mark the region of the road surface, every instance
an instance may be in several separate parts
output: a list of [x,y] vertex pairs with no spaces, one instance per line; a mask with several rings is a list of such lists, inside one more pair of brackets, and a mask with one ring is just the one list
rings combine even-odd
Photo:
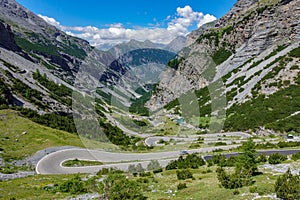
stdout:
[[[37,174],[63,174],[86,173],[94,173],[99,171],[100,169],[105,168],[114,167],[123,170],[127,170],[130,164],[134,164],[141,163],[145,168],[151,160],[158,160],[162,166],[166,166],[169,161],[176,159],[180,156],[180,151],[163,152],[155,153],[122,153],[108,152],[101,150],[93,150],[81,149],[77,149],[70,149],[58,151],[50,154],[44,157],[37,163],[36,170]],[[62,166],[62,163],[68,160],[77,159],[82,160],[99,161],[105,164],[100,166],[76,167],[66,167]],[[223,146],[202,148],[194,150],[188,150],[188,153],[200,152],[203,153],[211,152],[216,149],[221,149],[227,150],[238,147],[240,145],[232,145],[228,146]]]
[[[144,142],[146,146],[162,146],[162,145],[157,143],[161,140],[168,141],[172,140],[171,139],[178,142],[190,142],[195,141],[200,137],[204,138],[204,142],[205,144],[219,142],[224,142],[231,145],[232,141],[246,141],[246,139],[252,137],[250,134],[242,132],[229,132],[227,133],[219,133],[209,134],[195,135],[191,135],[186,137],[166,136],[154,136],[146,138]],[[218,138],[222,138],[222,137],[226,138],[226,137],[230,139],[230,137],[239,137],[240,139],[241,140],[236,139],[228,140],[229,141],[218,140]]]
[[[123,170],[127,170],[129,165],[141,163],[145,169],[151,160],[158,160],[162,167],[164,167],[172,160],[177,159],[180,155],[179,151],[164,152],[156,153],[145,153],[141,154],[133,153],[123,153],[107,152],[100,150],[93,150],[81,149],[71,149],[61,150],[50,154],[44,157],[37,163],[36,170],[37,174],[64,174],[87,173],[94,173],[98,172],[101,168],[108,168],[112,167]],[[100,161],[104,163],[104,165],[95,166],[75,167],[66,167],[62,166],[62,163],[68,160],[77,159],[81,160]],[[226,150],[230,149],[235,148],[240,145],[232,145],[230,146],[211,147],[192,150],[188,150],[188,153],[206,153],[211,152],[216,149],[222,149]],[[287,155],[293,154],[300,151],[300,149],[293,149],[291,150],[259,150],[258,152],[268,155],[276,153]],[[223,154],[227,157],[234,156],[238,155],[238,153],[230,153],[226,154]],[[203,157],[206,161],[207,160],[211,159],[212,155],[208,155]]]

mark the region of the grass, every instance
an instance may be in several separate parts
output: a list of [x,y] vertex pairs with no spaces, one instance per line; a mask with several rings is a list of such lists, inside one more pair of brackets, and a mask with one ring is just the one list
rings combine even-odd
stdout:
[[0,199],[26,199],[37,200],[44,199],[42,200],[50,199],[48,200],[57,199],[62,199],[68,196],[70,196],[70,194],[66,193],[52,193],[47,191],[42,188],[44,187],[55,183],[59,183],[58,184],[63,182],[67,179],[74,177],[74,175],[35,175],[29,177],[0,182],[1,193],[0,194]]
[[[176,170],[164,171],[160,176],[154,175],[157,182],[153,188],[156,192],[150,191],[146,193],[150,200],[159,199],[170,199],[170,197],[175,200],[188,199],[206,200],[223,199],[229,199],[240,200],[251,199],[255,196],[249,192],[250,187],[258,187],[257,192],[262,195],[274,193],[274,189],[273,186],[275,182],[276,177],[272,175],[268,174],[259,175],[254,177],[255,183],[253,186],[245,187],[238,189],[240,193],[239,195],[234,195],[232,190],[228,190],[223,188],[219,186],[219,182],[215,171],[217,167],[211,167],[203,166],[198,169],[194,170],[190,170],[195,178],[195,180],[189,179],[182,181],[178,181],[176,175]],[[187,188],[179,191],[177,191],[177,185],[180,183],[186,183]],[[172,189],[172,195],[166,192]],[[206,173],[209,168],[211,172]]]
[[[8,110],[0,110],[0,147],[4,150],[2,156],[6,159],[22,159],[28,156],[32,155],[38,151],[47,148],[57,146],[74,146],[83,147],[87,146],[97,148],[101,148],[103,144],[95,141],[91,141],[87,139],[81,139],[79,136],[62,131],[46,127],[35,123],[29,120],[19,116],[16,111]],[[107,148],[110,145],[104,144]],[[26,132],[26,135],[21,133]]]
[[72,160],[69,160],[62,163],[63,166],[70,167],[75,167],[88,166],[101,165],[104,163],[97,161],[91,161],[81,160],[76,159]]
[[[269,170],[263,170],[263,174],[254,177],[255,182],[252,186],[240,188],[237,190],[241,193],[237,195],[232,194],[234,190],[228,190],[219,186],[219,182],[216,173],[216,166],[209,167],[203,166],[198,169],[190,170],[193,174],[194,180],[190,179],[178,181],[176,174],[176,170],[164,171],[159,174],[152,174],[153,178],[142,178],[148,180],[149,182],[144,184],[144,188],[143,192],[145,196],[147,196],[149,200],[165,199],[169,199],[171,198],[176,200],[187,199],[207,200],[228,199],[239,200],[252,199],[255,195],[249,191],[260,193],[258,195],[265,195],[274,193],[274,186],[277,176],[272,174]],[[42,189],[46,186],[56,184],[60,184],[66,180],[74,177],[74,175],[35,175],[29,177],[0,182],[0,187],[2,190],[0,195],[0,199],[8,199],[12,198],[21,199],[62,199],[70,196],[70,194],[57,192],[55,193]],[[176,186],[180,183],[185,183],[188,188],[178,191]],[[129,179],[140,179],[128,174]],[[81,177],[85,177],[85,175],[80,175]],[[167,191],[173,191],[170,193]]]

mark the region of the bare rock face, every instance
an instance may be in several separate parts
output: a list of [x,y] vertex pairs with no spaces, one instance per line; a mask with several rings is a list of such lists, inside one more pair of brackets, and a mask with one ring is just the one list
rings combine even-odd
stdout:
[[[284,0],[270,0],[266,1],[258,0],[239,0],[230,11],[230,12],[216,22],[215,27],[204,31],[200,29],[189,35],[187,40],[195,42],[180,52],[178,57],[182,59],[176,71],[171,73],[167,70],[163,75],[158,87],[159,91],[146,105],[152,110],[159,108],[178,97],[186,91],[194,89],[199,89],[209,83],[218,79],[247,62],[251,59],[255,59],[274,47],[281,45],[287,45],[299,41],[300,19],[300,0],[294,0],[290,1]],[[212,60],[216,62],[215,72],[215,76],[211,81],[203,73],[213,66],[194,58],[200,55],[207,55],[207,60]],[[219,56],[228,53],[226,59],[219,62]]]
[[214,21],[203,25],[198,29],[193,31],[189,34],[187,36],[186,42],[186,46],[189,46],[193,44],[199,37],[199,36],[209,29],[215,27],[215,26],[217,22],[218,21]]
[[9,25],[4,23],[0,22],[0,46],[9,50],[18,52],[19,51],[21,50],[16,44],[14,40],[14,36]]

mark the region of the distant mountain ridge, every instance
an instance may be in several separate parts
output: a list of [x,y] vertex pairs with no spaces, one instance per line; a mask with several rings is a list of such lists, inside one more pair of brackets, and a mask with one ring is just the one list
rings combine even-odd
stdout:
[[133,39],[128,42],[126,42],[116,45],[108,50],[108,52],[109,52],[117,58],[131,51],[133,51],[139,49],[143,49],[147,48],[154,49],[161,49],[177,53],[179,51],[187,45],[187,41],[186,37],[182,36],[179,36],[174,39],[168,44],[160,44],[154,43],[149,40],[142,41],[138,41]]

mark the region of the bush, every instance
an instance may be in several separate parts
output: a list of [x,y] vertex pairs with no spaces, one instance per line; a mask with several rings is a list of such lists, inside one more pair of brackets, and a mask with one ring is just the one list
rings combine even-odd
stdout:
[[161,167],[160,169],[154,170],[153,173],[159,173],[163,172],[163,169]]
[[223,47],[222,48],[215,52],[212,56],[212,58],[216,65],[218,65],[222,63],[228,59],[232,54],[233,53],[227,50]]
[[250,194],[251,193],[257,193],[258,192],[258,188],[255,186],[251,187],[249,189]]
[[78,194],[86,192],[86,188],[84,187],[84,183],[78,175],[76,175],[73,179],[69,180],[68,180],[64,182],[60,185],[59,184],[58,190],[61,192],[69,193],[74,194]]
[[187,187],[186,183],[180,183],[177,185],[177,189],[180,190],[187,188]]
[[277,197],[286,200],[291,200],[300,199],[300,175],[292,175],[290,169],[285,173],[285,174],[277,178],[275,185],[275,190]]
[[260,154],[257,159],[257,163],[264,163],[268,161],[268,159],[266,155],[264,154]]
[[226,157],[224,155],[218,154],[219,155],[214,155],[212,158],[212,163],[218,165],[218,166],[223,167],[227,166],[226,160],[227,161]]
[[300,152],[298,152],[292,155],[292,159],[295,161],[300,159]]
[[268,161],[270,164],[279,164],[286,160],[287,160],[287,156],[277,153],[273,153],[275,154],[270,155]]
[[292,147],[296,147],[300,146],[300,142],[280,142],[277,144],[279,148],[285,148],[290,147],[288,148]]
[[227,189],[234,189],[239,188],[253,184],[253,182],[251,178],[249,178],[247,173],[240,173],[236,171],[236,172],[231,174],[227,174],[223,168],[219,167],[217,170],[217,177],[222,186]]
[[222,142],[216,142],[214,146],[226,146],[227,144],[228,143]]
[[193,178],[193,176],[191,172],[189,170],[185,169],[183,170],[177,170],[176,172],[178,181],[179,180],[185,180],[191,178]]
[[234,195],[239,195],[240,194],[239,190],[235,189],[233,192]]
[[119,174],[110,174],[104,181],[104,188],[105,188],[103,192],[106,197],[107,195],[109,200],[125,199],[132,200],[143,200],[147,199],[142,193],[142,189],[140,185],[137,181],[129,180],[123,175]]
[[205,162],[201,157],[196,154],[190,154],[185,158],[184,159],[181,155],[178,159],[178,160],[171,161],[166,167],[166,170],[179,169],[186,169],[190,168],[195,169],[199,168],[201,166],[205,165]]
[[161,169],[161,167],[158,161],[157,160],[154,160],[150,161],[150,162],[147,167],[147,170],[150,171],[154,171],[160,169]]
[[151,172],[143,172],[138,174],[140,175],[138,176],[143,177],[147,177],[151,176]]
[[145,170],[144,169],[140,163],[135,166],[136,165],[129,165],[128,168],[128,172],[133,173],[144,173]]

